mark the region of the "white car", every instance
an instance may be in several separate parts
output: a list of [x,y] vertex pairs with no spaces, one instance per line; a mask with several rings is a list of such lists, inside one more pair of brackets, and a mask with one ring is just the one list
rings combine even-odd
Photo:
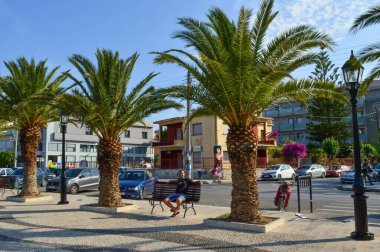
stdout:
[[290,165],[284,164],[279,164],[277,165],[273,165],[266,169],[267,170],[262,171],[261,178],[262,179],[279,179],[277,180],[286,179],[290,179],[294,180],[295,178],[295,173],[293,169]]
[[10,168],[0,168],[0,176],[7,176],[12,174],[13,172],[14,171]]

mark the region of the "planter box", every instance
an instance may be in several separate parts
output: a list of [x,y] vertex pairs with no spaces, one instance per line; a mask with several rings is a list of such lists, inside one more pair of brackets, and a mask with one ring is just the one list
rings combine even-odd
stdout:
[[15,196],[8,196],[6,199],[10,201],[17,202],[28,203],[32,203],[44,201],[49,201],[53,199],[52,195],[39,195],[41,196],[29,197],[25,197],[27,198]]
[[111,214],[120,213],[125,213],[135,209],[137,209],[137,205],[131,204],[126,204],[125,206],[119,207],[100,207],[95,204],[91,204],[89,205],[82,205],[80,206],[80,210],[88,211],[92,212],[105,213]]
[[205,225],[210,227],[214,227],[226,229],[231,229],[247,231],[262,233],[266,233],[286,223],[284,218],[279,218],[269,223],[264,225],[260,224],[253,224],[234,222],[212,219],[205,219],[203,223]]

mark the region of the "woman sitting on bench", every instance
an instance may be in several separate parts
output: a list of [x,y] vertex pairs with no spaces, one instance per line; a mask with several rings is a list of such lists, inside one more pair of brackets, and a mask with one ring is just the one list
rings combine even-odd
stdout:
[[[179,214],[180,207],[182,203],[186,200],[186,193],[188,186],[194,181],[185,177],[185,173],[184,170],[179,170],[177,174],[178,175],[176,191],[175,193],[168,196],[163,200],[164,204],[168,206],[173,213],[171,217],[174,217]],[[177,205],[175,208],[172,203],[172,201],[175,201]],[[170,182],[168,183],[172,182],[174,181],[168,181]]]

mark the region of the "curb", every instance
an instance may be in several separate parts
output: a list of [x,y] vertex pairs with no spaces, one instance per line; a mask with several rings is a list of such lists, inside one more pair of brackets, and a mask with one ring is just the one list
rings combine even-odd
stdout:
[[[342,191],[353,191],[352,186],[336,186],[335,188]],[[368,192],[380,192],[380,188],[372,188],[370,185],[368,188],[367,186],[365,191]]]

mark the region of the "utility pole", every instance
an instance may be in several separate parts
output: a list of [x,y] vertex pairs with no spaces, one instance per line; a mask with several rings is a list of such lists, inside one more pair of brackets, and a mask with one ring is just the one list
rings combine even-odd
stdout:
[[17,153],[18,149],[17,151],[18,147],[17,149],[18,145],[18,130],[14,130],[14,166],[12,167],[17,167],[17,163],[18,155]]
[[[190,122],[188,122],[188,123],[186,126],[186,146],[185,159],[185,163],[184,168],[185,166],[185,171],[186,177],[191,179],[192,177],[192,166],[191,157],[192,153],[191,148],[192,150],[191,141],[191,131]],[[191,102],[189,98],[187,100],[187,119],[190,118],[191,110]],[[188,72],[187,75],[187,87],[190,88],[192,83],[190,72]]]

